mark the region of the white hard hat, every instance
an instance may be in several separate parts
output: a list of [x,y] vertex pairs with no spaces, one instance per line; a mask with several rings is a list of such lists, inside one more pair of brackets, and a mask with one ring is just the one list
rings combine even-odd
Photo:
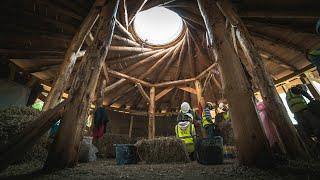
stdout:
[[181,105],[181,110],[183,113],[187,113],[190,109],[190,107],[189,103],[185,102],[184,101]]
[[221,109],[223,109],[224,105],[224,103],[219,103],[219,106],[217,106]]

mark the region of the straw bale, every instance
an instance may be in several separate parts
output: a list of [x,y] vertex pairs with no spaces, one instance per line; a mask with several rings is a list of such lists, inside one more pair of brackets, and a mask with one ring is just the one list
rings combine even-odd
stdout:
[[185,163],[190,162],[190,160],[184,144],[181,140],[175,137],[158,137],[160,138],[150,139],[144,139],[140,140],[136,143],[138,155],[140,156],[141,160],[146,162],[148,164],[153,164],[170,163],[181,162]]
[[[0,145],[2,145],[8,143],[9,139],[20,133],[26,126],[32,122],[38,117],[40,116],[41,112],[35,109],[30,107],[18,106],[12,106],[8,107],[2,108],[0,110]],[[16,163],[22,163],[27,162],[33,160],[37,160],[44,161],[47,155],[47,149],[45,148],[46,144],[46,139],[47,138],[43,137],[25,154],[23,158],[15,162]]]

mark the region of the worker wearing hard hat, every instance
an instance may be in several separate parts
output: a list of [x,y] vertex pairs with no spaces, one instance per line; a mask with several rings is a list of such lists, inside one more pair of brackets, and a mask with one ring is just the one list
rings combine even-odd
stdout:
[[[194,153],[195,149],[194,140],[196,134],[194,124],[193,125],[189,119],[183,119],[182,121],[178,122],[178,123],[175,127],[175,129],[176,137],[182,140],[184,143],[186,147],[186,149],[189,154],[191,159],[193,160]],[[191,119],[194,117],[190,117]],[[189,116],[188,114],[187,116]]]
[[217,128],[213,121],[215,119],[211,117],[211,112],[214,108],[215,106],[216,105],[210,102],[207,102],[205,106],[204,111],[202,113],[202,119],[201,123],[203,128],[207,131],[208,138],[212,138],[218,135],[217,130]]
[[196,123],[201,120],[201,119],[196,112],[192,110],[188,102],[183,102],[181,105],[179,114],[178,114],[177,118],[177,122],[184,121],[188,120],[189,121],[193,123]]

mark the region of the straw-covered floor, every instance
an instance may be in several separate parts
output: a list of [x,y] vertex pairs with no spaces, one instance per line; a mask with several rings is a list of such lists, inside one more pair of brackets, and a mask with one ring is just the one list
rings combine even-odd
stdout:
[[239,166],[233,161],[226,161],[224,165],[204,166],[195,162],[187,163],[165,164],[160,164],[154,165],[144,164],[132,165],[118,166],[113,158],[106,160],[100,160],[90,163],[83,163],[74,168],[69,168],[59,171],[46,174],[38,171],[43,164],[38,161],[34,161],[27,164],[24,164],[12,166],[0,174],[0,179],[5,178],[9,179],[22,178],[49,179],[128,179],[196,179],[269,179],[318,179],[320,176],[320,163],[289,162],[289,165],[279,166],[277,168],[270,170],[263,170]]

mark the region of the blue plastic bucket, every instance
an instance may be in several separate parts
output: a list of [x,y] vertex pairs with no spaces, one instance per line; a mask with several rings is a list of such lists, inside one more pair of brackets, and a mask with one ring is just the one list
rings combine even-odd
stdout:
[[133,164],[137,164],[137,160],[138,160],[137,156],[137,152],[136,147],[132,144],[116,144],[114,145],[115,147],[116,157],[116,161],[118,165]]
[[202,164],[206,165],[221,164],[223,163],[224,156],[223,149],[223,138],[219,136],[217,136],[213,138],[198,139],[196,143],[196,158],[199,163]]

